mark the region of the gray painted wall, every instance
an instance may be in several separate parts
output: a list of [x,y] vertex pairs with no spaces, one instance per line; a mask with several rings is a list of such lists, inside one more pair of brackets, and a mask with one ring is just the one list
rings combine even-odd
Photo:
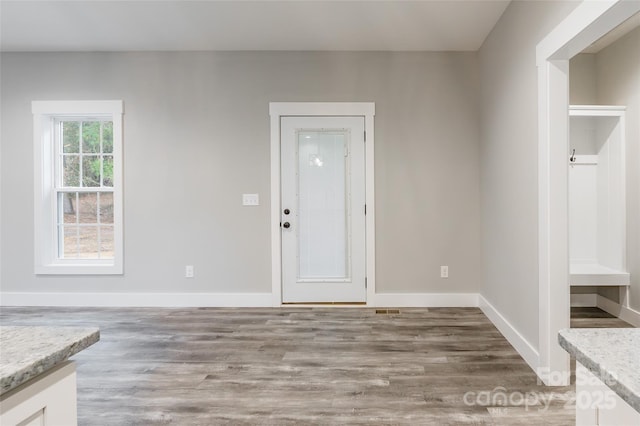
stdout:
[[516,2],[511,3],[481,48],[479,54],[481,97],[481,133],[482,259],[483,271],[481,293],[532,346],[538,347],[539,302],[538,297],[538,214],[537,148],[538,144],[536,45],[577,6],[579,2]]
[[570,60],[570,104],[575,105],[592,105],[597,103],[597,82],[595,66],[596,54],[578,54]]
[[[372,101],[376,103],[376,183],[377,283],[379,292],[478,292],[480,273],[479,124],[477,55],[473,53],[326,53],[266,52],[188,53],[13,53],[1,55],[2,124],[1,161],[2,291],[30,292],[270,292],[269,175],[269,101]],[[33,271],[33,156],[31,100],[123,99],[125,104],[124,170],[125,272],[124,276],[92,277],[34,276]],[[241,207],[241,193],[260,193],[260,207]],[[195,264],[196,279],[184,279],[184,265]],[[450,279],[439,279],[440,264],[450,265]]]

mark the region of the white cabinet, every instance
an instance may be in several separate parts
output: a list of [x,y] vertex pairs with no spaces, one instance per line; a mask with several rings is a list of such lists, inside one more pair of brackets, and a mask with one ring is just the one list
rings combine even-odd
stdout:
[[640,413],[633,408],[598,378],[579,362],[576,362],[576,425],[581,426],[640,426]]
[[77,403],[75,363],[67,361],[27,382],[3,395],[0,400],[0,425],[5,426],[77,426]]
[[572,286],[628,286],[630,281],[629,274],[626,270],[626,234],[625,167],[625,107],[613,106],[570,106],[569,194],[570,280]]

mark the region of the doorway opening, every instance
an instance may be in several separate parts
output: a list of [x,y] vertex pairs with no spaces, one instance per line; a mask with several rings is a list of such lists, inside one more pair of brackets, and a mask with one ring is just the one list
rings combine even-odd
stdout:
[[640,3],[620,0],[598,2],[583,2],[543,40],[537,45],[538,84],[539,190],[539,357],[537,374],[546,385],[568,385],[570,377],[569,355],[556,343],[559,329],[568,328],[570,323],[569,258],[569,169],[566,156],[569,151],[569,60],[616,27],[640,11]]

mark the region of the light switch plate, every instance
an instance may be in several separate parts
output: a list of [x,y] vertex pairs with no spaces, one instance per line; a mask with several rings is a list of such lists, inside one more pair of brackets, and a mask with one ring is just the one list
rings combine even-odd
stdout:
[[186,265],[185,268],[185,277],[188,278],[194,278],[195,274],[194,273],[194,266],[192,265]]
[[449,276],[449,267],[444,265],[440,267],[440,274],[441,278],[448,278]]
[[243,205],[246,206],[258,206],[259,204],[259,195],[257,194],[243,194]]

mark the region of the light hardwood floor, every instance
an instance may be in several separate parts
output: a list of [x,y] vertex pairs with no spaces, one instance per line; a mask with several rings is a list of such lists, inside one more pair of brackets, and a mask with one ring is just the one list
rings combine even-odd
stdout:
[[598,308],[590,307],[585,307],[577,308],[571,308],[571,328],[620,328],[633,327],[633,326],[606,312]]
[[[573,386],[552,389],[539,385],[533,372],[478,308],[401,309],[399,314],[377,314],[374,309],[362,308],[201,309],[115,308],[5,308],[0,309],[0,322],[4,325],[98,326],[101,330],[101,341],[73,358],[78,362],[78,413],[80,425],[146,425],[165,424],[190,425],[250,424],[271,425],[332,424],[491,425],[574,425]],[[596,326],[603,316],[595,311],[575,311],[575,325]],[[621,320],[607,318],[608,326],[626,326]],[[507,404],[499,404],[501,394],[508,397]]]

